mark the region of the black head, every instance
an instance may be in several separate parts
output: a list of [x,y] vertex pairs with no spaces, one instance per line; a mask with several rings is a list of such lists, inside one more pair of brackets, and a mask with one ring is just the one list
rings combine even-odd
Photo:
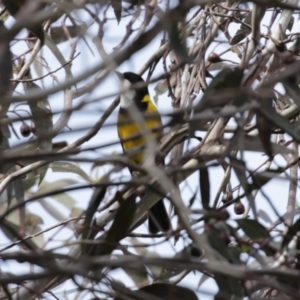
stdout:
[[[124,74],[123,72],[124,79],[128,80],[132,85],[134,85],[140,83],[145,83],[144,79],[139,75],[135,73],[131,72],[125,72]],[[146,95],[148,95],[149,94],[147,86],[143,86],[145,87],[138,88],[137,87],[136,92],[142,96],[142,98]]]
[[[128,103],[128,98],[135,102],[139,109],[144,110],[147,108],[147,103],[143,102],[142,101],[145,96],[150,94],[149,93],[148,89],[145,83],[145,82],[141,76],[137,74],[132,72],[128,72],[122,73],[116,72],[116,73],[120,80],[122,84],[123,88],[127,88],[131,86],[132,85],[138,85],[140,84],[145,86],[139,87],[133,87],[133,91],[124,94],[123,96],[124,102],[123,100],[123,107],[127,105],[128,104],[124,104],[124,103]],[[121,102],[121,107],[122,105],[122,100]]]
[[143,78],[139,75],[135,73],[131,72],[126,72],[122,74],[124,78],[125,79],[129,80],[132,84],[140,82],[144,82]]

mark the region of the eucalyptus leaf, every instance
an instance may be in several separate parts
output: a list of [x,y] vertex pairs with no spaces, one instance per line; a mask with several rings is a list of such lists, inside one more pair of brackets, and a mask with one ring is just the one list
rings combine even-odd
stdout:
[[63,179],[61,180],[55,181],[50,183],[46,182],[40,185],[40,187],[38,191],[34,193],[33,194],[34,197],[38,197],[40,196],[44,197],[51,196],[51,195],[54,191],[55,194],[64,192],[63,190],[64,188],[78,183],[78,181],[71,179]]
[[207,167],[205,168],[200,168],[199,171],[199,184],[201,197],[202,205],[203,209],[207,209],[209,208],[210,194],[210,185],[208,169]]
[[24,201],[24,193],[23,184],[21,178],[17,178],[13,181],[12,185],[13,185],[14,194],[18,204],[20,205],[19,210],[19,212],[20,224],[23,229],[25,225],[25,217],[26,215]]
[[93,217],[105,196],[107,189],[107,188],[105,185],[104,187],[100,187],[96,189],[92,196],[85,214],[84,229],[83,233],[82,234],[83,239],[87,239],[89,238],[90,226],[92,226],[91,222]]
[[31,240],[33,239],[23,239],[23,237],[19,232],[20,227],[17,225],[13,223],[8,220],[4,219],[2,219],[0,223],[0,228],[5,235],[9,240],[14,241],[17,239],[23,241],[19,244],[22,245],[25,249],[30,250],[37,250],[38,248],[38,246]]
[[122,0],[111,0],[111,5],[114,11],[114,13],[118,23],[120,22],[122,13]]
[[[239,29],[236,32],[230,43],[230,45],[234,45],[238,43],[248,36],[251,32],[251,28],[248,27],[243,24],[241,24]],[[246,24],[251,25],[252,12],[250,11],[247,15],[243,22]]]
[[270,122],[282,129],[288,134],[294,138],[299,144],[300,141],[300,136],[298,130],[293,126],[289,122],[286,118],[277,113],[274,109],[270,110],[267,109],[263,107],[262,107],[256,112],[264,117]]
[[76,202],[76,201],[69,193],[65,192],[66,193],[55,194],[57,195],[51,195],[50,197],[56,201],[63,205],[69,210],[70,210],[75,206]]
[[237,222],[237,223],[240,227],[245,233],[249,238],[254,239],[264,239],[270,237],[269,231],[260,223],[258,221],[250,219],[240,219],[235,221]]
[[45,199],[40,199],[39,202],[42,207],[55,219],[60,222],[64,221],[66,219],[65,215],[66,217],[67,211],[66,214],[62,214],[60,208],[54,205],[52,205],[50,201]]
[[300,230],[300,219],[298,219],[293,225],[289,227],[287,232],[283,238],[281,246],[281,249],[284,249],[290,242],[293,238],[293,237],[297,235]]
[[30,225],[26,226],[26,231],[27,231],[29,235],[34,235],[36,236],[31,238],[31,239],[40,249],[45,243],[44,235],[42,234],[37,235],[34,234],[38,233],[38,232],[42,231],[42,227],[38,225]]
[[[270,158],[272,158],[274,152],[272,147],[271,138],[274,128],[273,124],[267,120],[261,115],[257,113],[256,120],[257,126],[259,133],[259,137],[263,145],[265,152],[269,157]],[[263,107],[267,110],[271,110],[273,109],[272,104],[275,97],[273,92],[271,91],[266,91],[268,92],[264,92],[265,97],[261,97],[260,102]],[[263,92],[260,92],[260,96],[261,94]]]
[[[249,187],[246,174],[246,167],[244,162],[233,159],[230,160],[232,166],[239,181],[245,192],[251,208],[255,219],[257,219],[257,213],[255,200],[252,193],[248,191]],[[234,161],[235,163],[232,162]]]
[[[24,18],[24,16],[28,13],[26,9],[26,7],[29,3],[29,1],[23,0],[2,0],[2,2],[6,8],[12,16],[16,17],[16,20]],[[39,23],[34,25],[26,28],[29,30],[38,38],[41,40],[41,44],[43,45],[44,41],[44,32],[42,27]],[[44,6],[43,2],[37,1],[36,2],[34,9],[37,12],[43,8]],[[32,8],[32,4],[30,12],[33,13]]]
[[77,165],[72,163],[66,162],[53,162],[49,164],[49,168],[51,168],[53,172],[54,172],[73,173],[78,175],[82,178],[88,182],[92,183],[93,182],[92,180],[87,174],[84,170]]
[[[63,42],[68,41],[70,35],[70,37],[75,38],[75,37],[83,35],[83,34],[87,29],[87,25],[85,24],[81,24],[83,25],[66,25],[64,29],[63,27],[59,26],[51,26],[51,36],[55,44],[59,44]],[[69,36],[67,35],[66,34],[65,29],[67,30]]]
[[[0,92],[1,98],[11,94],[10,85],[10,80],[12,76],[12,56],[10,50],[10,41],[2,38],[0,42]],[[9,151],[10,146],[8,140],[10,137],[10,133],[9,128],[7,124],[0,124],[0,158],[2,151]],[[7,201],[8,203],[12,200],[13,194],[13,187],[10,182],[3,194],[1,201]],[[10,104],[8,102],[4,103],[0,99],[0,121],[7,119],[7,112],[9,108]],[[0,174],[6,174],[14,165],[10,163],[0,163]],[[8,32],[2,21],[0,21],[0,32],[4,33]]]
[[102,242],[97,248],[95,253],[99,256],[103,255],[107,255],[111,253],[117,246],[120,241],[127,236],[131,224],[133,220],[136,207],[136,197],[134,194],[126,200],[121,202],[118,210],[115,216],[113,223],[106,234],[101,237]]
[[[156,283],[151,285],[145,286],[136,291],[134,291],[135,296],[136,294],[137,299],[139,299],[139,295],[145,299],[149,298],[150,299],[164,299],[181,300],[185,299],[192,300],[198,300],[197,296],[196,296],[195,292],[187,288],[166,283]],[[129,299],[126,297],[119,296],[114,299],[117,300],[122,300]]]
[[[52,114],[49,102],[47,98],[43,98],[36,101],[29,101],[28,105],[29,105],[31,112],[33,121],[35,125],[35,134],[38,140],[39,153],[42,153],[44,151],[52,151],[52,135],[53,127]],[[26,91],[30,90],[40,92],[41,88],[33,82],[28,81],[25,85]],[[48,169],[48,164],[38,169],[38,171],[40,178],[39,183],[40,185]]]

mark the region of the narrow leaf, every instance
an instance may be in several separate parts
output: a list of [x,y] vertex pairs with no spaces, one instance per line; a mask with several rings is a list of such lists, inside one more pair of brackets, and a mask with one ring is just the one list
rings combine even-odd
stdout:
[[[235,34],[230,43],[230,45],[234,45],[238,43],[245,38],[251,33],[251,28],[248,27],[243,24],[241,24],[240,28],[237,30]],[[245,19],[244,18],[244,23],[249,25],[250,27],[251,22],[252,14],[251,10],[247,15]]]
[[18,210],[19,211],[19,215],[21,228],[24,228],[25,226],[25,218],[26,212],[25,214],[24,196],[24,191],[22,182],[21,178],[17,178],[12,182],[14,194],[18,204],[20,204],[20,206]]
[[[158,283],[150,285],[142,287],[142,288],[136,291],[134,291],[134,295],[135,293],[138,300],[139,298],[139,294],[142,299],[148,299],[146,298],[153,299],[164,299],[181,300],[185,299],[192,300],[199,300],[194,292],[194,291],[184,287],[173,285],[165,283]],[[120,296],[121,297],[116,297],[115,300],[122,300],[127,299],[127,298]]]
[[111,253],[117,246],[120,241],[127,236],[128,231],[133,220],[134,214],[136,209],[136,205],[135,201],[136,197],[134,194],[125,201],[121,202],[120,206],[116,214],[112,225],[108,231],[106,236],[101,244],[97,250],[97,255],[101,256],[102,255],[106,255]]
[[195,201],[197,196],[197,191],[199,190],[196,189],[189,201],[189,206],[187,207],[191,208]]
[[78,166],[75,164],[67,162],[54,162],[49,165],[49,168],[51,168],[53,172],[73,173],[78,175],[82,178],[88,182],[92,182],[91,178],[87,175],[87,173]]
[[[264,117],[259,114],[257,114],[256,119],[257,126],[259,133],[259,137],[264,147],[265,151],[265,153],[270,157],[268,158],[272,158],[273,152],[272,144],[271,141],[271,137],[274,127],[272,123],[270,122]],[[273,99],[273,97],[266,97],[260,100],[260,102],[263,107],[268,110],[272,110],[273,109],[272,105]],[[269,96],[273,95],[274,97],[273,92]]]
[[[228,233],[224,230],[223,231],[214,227],[209,227],[205,232],[209,245],[225,259],[229,262],[231,263],[240,264],[241,262],[239,257],[239,253],[235,253],[228,247],[227,242],[228,237],[227,236]],[[226,227],[226,223],[221,222],[223,223]]]
[[[36,101],[31,101],[28,103],[31,111],[33,121],[35,125],[35,134],[38,139],[38,146],[40,152],[52,150],[52,135],[53,127],[52,114],[49,103],[47,98],[43,98],[45,99],[40,99]],[[41,91],[40,87],[33,82],[27,82],[25,85],[26,91],[30,90]],[[38,169],[38,171],[40,178],[39,184],[41,183],[48,169],[48,165],[46,165]]]
[[297,233],[300,231],[300,219],[299,219],[291,226],[290,226],[282,241],[281,248],[282,249],[286,247]]
[[[29,2],[30,1],[20,0],[2,0],[2,2],[6,8],[12,16],[16,17],[16,20],[21,19],[23,19],[30,10],[31,15],[34,11],[37,12],[45,6],[42,2],[38,2],[38,0],[35,4],[35,7],[31,4],[28,12],[28,8],[26,11],[26,7]],[[40,39],[42,44],[44,43],[44,33],[43,29],[40,24],[36,24],[26,28],[29,30],[38,38]]]
[[295,20],[293,16],[292,16],[288,24],[287,28],[289,31],[293,31],[292,30],[294,24],[294,20]]
[[[63,28],[60,26],[52,26],[51,29],[51,36],[55,44],[59,44],[61,43],[69,40],[69,38],[66,34],[64,28]],[[84,24],[82,25],[71,25],[65,26],[68,32],[69,36],[70,36],[73,38],[79,36],[80,36],[86,31],[87,27],[88,26]]]
[[[244,162],[236,160],[230,159],[230,162],[234,170],[239,181],[245,192],[251,208],[255,219],[257,219],[257,214],[255,201],[253,196],[251,192],[247,192],[248,190],[248,183],[246,175],[246,167]],[[234,160],[234,164],[233,162]]]
[[209,177],[208,168],[200,168],[199,171],[199,183],[201,196],[202,206],[204,209],[208,209],[209,208],[210,194],[210,186]]
[[[10,94],[10,79],[12,76],[12,65],[11,61],[12,57],[10,50],[10,41],[6,39],[1,39],[0,44],[0,91],[1,97]],[[8,142],[6,139],[10,137],[10,132],[7,124],[0,124],[0,144],[1,148],[9,148]],[[0,99],[0,120],[7,118],[6,114],[9,108],[9,103],[1,103]],[[8,32],[2,21],[0,21],[0,32],[3,33]],[[0,170],[1,173],[1,167]]]
[[66,219],[66,215],[62,213],[61,208],[60,209],[57,205],[53,205],[52,202],[49,201],[45,199],[40,199],[39,202],[40,205],[44,208],[46,212],[50,215],[56,220],[60,222],[64,221]]
[[60,180],[49,183],[47,182],[43,182],[38,191],[33,194],[33,196],[37,197],[41,195],[42,196],[49,194],[50,197],[52,192],[57,192],[61,190],[62,194],[64,192],[63,189],[68,186],[73,185],[78,183],[78,181],[71,179],[62,179],[64,180]]
[[235,299],[243,299],[244,294],[243,289],[243,283],[242,281],[230,276],[221,274],[214,274],[214,278],[217,284],[219,289],[218,293],[214,296],[214,300]]
[[107,187],[99,187],[101,188],[97,188],[92,197],[90,201],[85,215],[84,230],[82,234],[83,239],[85,239],[89,238],[90,227],[92,219],[99,206],[101,202],[104,198],[106,193]]
[[223,91],[235,89],[240,87],[243,77],[243,70],[237,68],[233,69],[229,68],[225,68],[218,73],[212,81],[205,91],[201,101],[197,107],[195,107],[195,112],[199,112],[205,108],[223,106],[227,104],[223,99],[214,99],[214,101],[210,100],[210,96]]
[[118,22],[119,23],[121,19],[122,11],[122,1],[120,0],[111,0],[111,5],[114,11],[115,16]]
[[270,110],[266,109],[263,107],[262,107],[256,112],[259,114],[266,118],[266,119],[285,131],[288,134],[296,140],[294,141],[300,142],[300,136],[298,132],[297,128],[296,128],[290,124],[288,120],[276,112],[274,109]]
[[264,239],[270,237],[269,231],[260,223],[258,221],[250,219],[238,219],[240,220],[236,220],[236,221],[240,227],[245,233],[249,238],[254,239]]

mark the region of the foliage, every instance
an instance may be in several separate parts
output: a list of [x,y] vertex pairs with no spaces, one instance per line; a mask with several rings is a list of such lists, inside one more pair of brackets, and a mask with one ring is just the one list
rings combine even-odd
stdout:
[[[145,1],[139,0],[57,1],[1,1],[0,40],[0,93],[0,223],[1,235],[7,239],[1,243],[0,254],[2,262],[0,279],[1,299],[35,299],[48,296],[57,299],[206,299],[299,299],[299,211],[297,202],[300,131],[299,126],[300,101],[299,94],[300,42],[298,1],[213,2],[209,1]],[[164,135],[155,150],[159,159],[166,164],[133,166],[117,147],[118,140],[111,140],[111,128],[116,125],[115,111],[119,103],[118,83],[112,72],[137,59],[139,70],[132,70],[147,79],[153,99],[166,107]],[[168,233],[149,234],[143,230],[147,212],[164,194],[173,227]],[[288,185],[286,191],[279,195],[266,193],[267,186],[274,190],[279,181]],[[126,170],[129,166],[139,171],[131,178]],[[211,174],[218,167],[218,178]]]

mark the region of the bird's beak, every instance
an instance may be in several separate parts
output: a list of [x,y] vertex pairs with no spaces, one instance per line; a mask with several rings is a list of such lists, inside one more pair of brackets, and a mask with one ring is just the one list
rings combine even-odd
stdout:
[[124,81],[124,77],[123,74],[117,71],[114,71],[114,72],[122,83],[123,79]]

